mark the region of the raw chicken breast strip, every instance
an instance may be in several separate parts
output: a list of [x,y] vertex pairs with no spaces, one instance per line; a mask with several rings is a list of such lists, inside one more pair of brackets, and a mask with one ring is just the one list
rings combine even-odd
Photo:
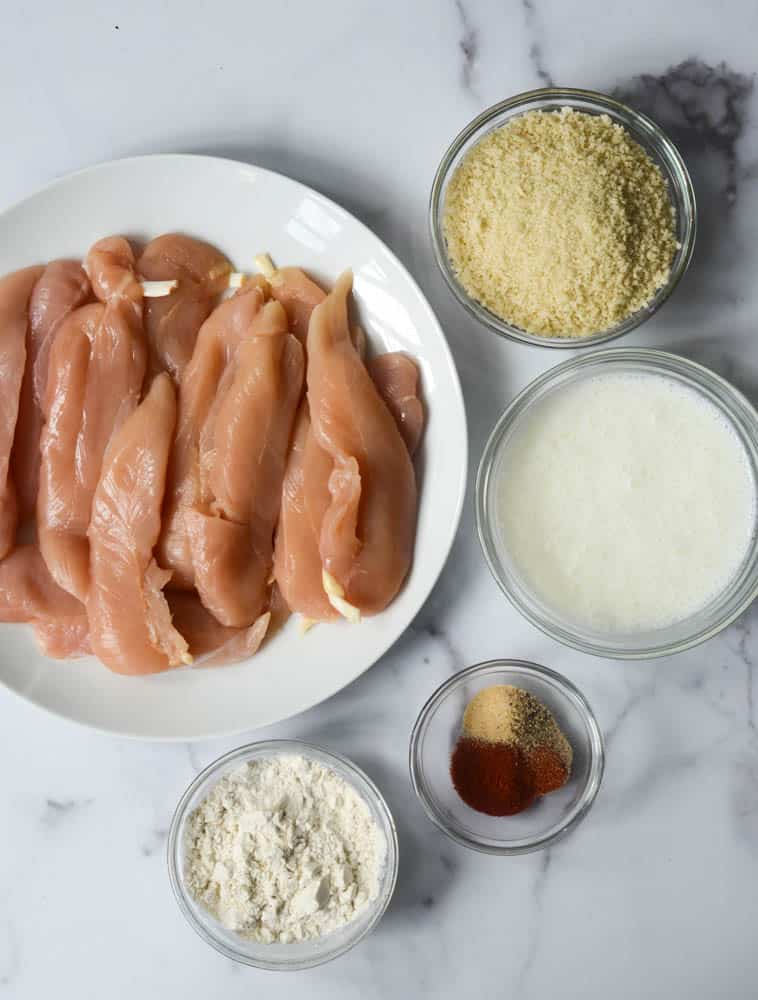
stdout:
[[17,491],[19,507],[19,519],[23,521],[35,513],[38,489],[40,437],[43,417],[42,409],[45,393],[49,354],[56,331],[68,315],[87,301],[91,292],[89,281],[79,261],[59,260],[48,264],[35,286],[29,304],[29,320],[26,343],[26,362],[19,403],[19,410],[11,462],[12,477]]
[[323,621],[340,617],[329,601],[323,586],[321,557],[319,547],[322,521],[330,503],[328,484],[333,465],[331,457],[318,443],[312,431],[308,403],[304,401],[299,411],[283,484],[280,518],[276,536],[274,567],[275,578],[289,608],[314,621]]
[[300,269],[295,267],[287,267],[275,270],[267,275],[272,297],[283,305],[287,315],[291,331],[305,346],[311,314],[314,308],[324,300],[326,293]]
[[188,642],[194,666],[220,666],[248,659],[257,652],[268,631],[272,612],[265,612],[250,627],[240,629],[225,627],[203,606],[197,594],[185,591],[169,591],[166,595],[172,615],[173,624]]
[[43,410],[47,418],[41,432],[37,522],[38,543],[47,568],[58,585],[82,601],[86,595],[89,579],[89,548],[86,535],[90,517],[92,491],[86,488],[77,461],[77,444],[82,424],[91,347],[103,318],[104,306],[98,303],[85,306],[72,313],[62,324],[55,338],[49,357],[49,376]]
[[368,370],[382,398],[388,407],[394,418],[411,456],[415,453],[423,430],[424,420],[423,406],[418,394],[419,386],[419,374],[417,365],[411,358],[400,352],[393,352],[377,356],[368,363]]
[[146,369],[147,353],[143,324],[143,290],[136,276],[134,255],[127,241],[120,237],[110,237],[99,241],[90,249],[86,264],[93,290],[98,299],[105,304],[105,312],[92,342],[81,429],[77,446],[77,467],[86,488],[93,491],[98,482],[104,453],[112,435],[135,409],[139,401]]
[[45,268],[34,266],[17,271],[0,279],[0,392],[0,560],[10,551],[14,544],[18,517],[18,505],[16,491],[10,471],[10,461],[18,415],[20,397],[25,368],[29,302],[35,285]]
[[[322,520],[330,502],[328,484],[333,461],[317,442],[312,432],[308,404],[304,401],[299,412],[283,488],[280,519],[276,537],[275,560],[275,577],[290,609],[313,621],[324,621],[339,617],[323,588],[321,557],[319,547]],[[423,426],[423,409],[418,395],[418,369],[411,359],[401,354],[384,354],[371,361],[368,366],[378,390],[391,412],[411,454],[417,445]]]
[[279,335],[256,336],[240,343],[225,379],[229,388],[220,388],[211,431],[213,444],[210,454],[200,454],[200,467],[208,469],[208,493],[202,506],[187,511],[185,518],[194,568],[195,584],[202,601],[222,625],[241,628],[251,625],[264,610],[273,560],[273,535],[279,515],[283,477],[293,422],[302,391],[304,368],[303,347],[293,335],[285,332]]
[[44,654],[57,659],[83,655],[90,651],[88,640],[88,624],[84,606],[75,598],[57,585],[50,575],[37,547],[33,545],[21,545],[0,563],[0,621],[32,623]]
[[205,242],[178,233],[170,233],[158,237],[148,243],[137,263],[137,271],[148,280],[176,280],[179,284],[170,296],[146,299],[144,309],[144,323],[150,349],[150,366],[152,371],[166,370],[178,384],[192,355],[199,330],[212,310],[217,296],[227,287],[232,265],[216,248]]
[[[319,549],[321,525],[330,501],[328,483],[333,465],[331,457],[320,447],[312,432],[308,402],[304,399],[298,415],[283,486],[280,518],[276,535],[274,574],[287,606],[313,622],[339,618],[323,587],[321,555]],[[417,408],[405,394],[411,391],[411,368],[414,377],[413,392],[417,389],[418,374],[414,362],[402,355],[383,355],[387,359],[402,358],[403,362],[376,360],[369,365],[377,386],[401,429],[416,426],[413,417],[419,415],[416,434],[421,433],[423,418],[420,401],[416,400]],[[285,268],[268,275],[273,293],[287,310],[291,326],[295,323],[300,331],[306,330],[313,310],[327,295],[297,268]],[[359,357],[365,359],[366,339],[361,327],[354,326],[350,333]],[[394,377],[399,366],[406,378]],[[392,401],[398,398],[399,408],[393,409]],[[370,365],[378,366],[375,374]]]
[[84,602],[89,584],[89,551],[87,537],[92,498],[102,470],[103,456],[111,438],[138,404],[145,372],[147,354],[142,323],[142,290],[134,272],[134,258],[129,244],[118,236],[96,242],[87,257],[87,268],[95,295],[104,303],[85,306],[70,315],[57,334],[50,355],[46,407],[48,418],[41,436],[40,486],[37,507],[37,527],[41,552],[55,581]]
[[148,674],[192,661],[186,641],[171,623],[171,611],[162,590],[171,574],[159,568],[152,555],[160,530],[160,510],[164,492],[168,457],[176,418],[175,392],[169,375],[162,374],[156,377],[145,399],[112,438],[103,463],[103,471],[94,496],[88,534],[91,556],[91,584],[86,604],[90,627],[90,640],[95,654],[113,671],[125,674]]
[[[283,484],[280,515],[275,542],[274,575],[287,607],[316,622],[339,617],[323,588],[321,559],[319,549],[320,527],[330,500],[328,482],[332,469],[332,458],[322,449],[313,436],[307,400],[303,400],[298,413]],[[287,313],[291,330],[305,343],[312,310],[326,298],[326,293],[298,268],[283,268],[268,275],[273,295],[282,303]],[[366,342],[362,329],[355,326],[351,334],[361,357],[365,356]]]
[[33,397],[40,409],[44,410],[47,382],[49,357],[56,333],[62,323],[74,310],[87,303],[93,294],[87,275],[79,261],[57,260],[48,264],[34,290],[30,303],[30,321],[31,337],[34,344],[34,362],[32,375]]
[[185,519],[185,511],[199,508],[203,501],[200,461],[200,438],[213,406],[221,379],[242,341],[253,337],[287,333],[287,319],[282,306],[275,302],[265,302],[265,283],[259,284],[253,281],[243,286],[236,295],[222,303],[211,314],[201,328],[190,363],[186,369],[179,388],[177,427],[170,460],[158,559],[160,565],[172,571],[172,588],[191,589],[194,585],[194,572]]
[[377,390],[352,341],[348,319],[348,299],[352,286],[352,274],[348,271],[339,277],[331,294],[313,311],[308,334],[308,397],[314,436],[331,457],[334,466],[329,481],[330,504],[321,525],[320,550],[326,581],[333,580],[348,603],[367,615],[383,610],[399,590],[410,568],[415,530],[417,494],[414,472],[408,451],[393,418]]

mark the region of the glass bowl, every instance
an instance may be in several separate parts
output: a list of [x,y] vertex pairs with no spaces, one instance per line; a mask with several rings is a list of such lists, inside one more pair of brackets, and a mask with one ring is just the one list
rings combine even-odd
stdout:
[[[485,853],[508,855],[527,853],[548,847],[569,832],[588,812],[598,792],[604,770],[604,754],[602,736],[589,704],[579,690],[563,676],[545,667],[527,661],[503,659],[484,662],[460,671],[439,687],[422,708],[411,735],[409,761],[413,787],[426,813],[438,828],[460,844]],[[450,758],[459,734],[464,711],[469,700],[482,689],[494,684],[510,684],[529,691],[550,709],[574,751],[571,776],[564,787],[541,798],[526,811],[512,816],[495,817],[479,813],[463,802],[454,788],[450,775]]]
[[672,654],[694,646],[718,633],[745,610],[758,594],[758,533],[754,528],[748,551],[739,570],[729,586],[698,612],[663,628],[627,633],[605,633],[591,630],[565,620],[539,599],[518,573],[496,528],[493,513],[494,491],[510,436],[529,409],[559,387],[588,376],[614,373],[663,375],[693,389],[715,406],[736,432],[744,448],[758,495],[758,415],[747,399],[725,380],[707,368],[680,356],[652,349],[610,348],[561,363],[537,378],[517,396],[499,419],[486,444],[479,467],[476,484],[476,519],[480,542],[491,571],[501,589],[521,614],[545,633],[565,644],[590,654],[620,659],[644,659]]
[[[437,263],[452,293],[470,314],[498,335],[513,340],[543,347],[572,349],[596,346],[621,336],[638,327],[655,313],[669,297],[689,266],[693,252],[697,228],[695,195],[688,171],[677,148],[661,129],[646,116],[603,94],[574,88],[544,88],[520,94],[488,108],[463,129],[445,153],[435,176],[431,191],[429,215],[432,246]],[[457,166],[474,145],[486,135],[519,115],[535,110],[559,110],[565,107],[591,114],[608,116],[613,122],[621,125],[661,169],[675,210],[676,235],[679,245],[672,262],[669,278],[647,305],[609,329],[585,336],[573,337],[547,337],[534,334],[508,323],[470,296],[458,279],[448,255],[442,224],[447,186]]]
[[[177,806],[169,831],[167,852],[170,881],[179,907],[193,929],[209,944],[230,959],[258,968],[283,971],[304,969],[325,963],[345,953],[365,937],[381,919],[393,894],[398,871],[398,846],[395,825],[387,804],[375,784],[354,764],[345,757],[299,740],[267,740],[243,746],[221,757],[203,770],[188,787]],[[281,755],[301,755],[318,762],[337,774],[352,786],[367,804],[386,842],[386,856],[377,896],[349,923],[332,933],[316,939],[288,944],[270,944],[249,940],[225,928],[189,894],[184,884],[185,850],[185,834],[188,817],[222,776],[237,769],[248,761]]]

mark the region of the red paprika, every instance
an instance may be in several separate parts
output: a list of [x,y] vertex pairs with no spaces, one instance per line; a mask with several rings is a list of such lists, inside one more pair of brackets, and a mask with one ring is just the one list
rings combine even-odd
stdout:
[[529,807],[536,797],[531,773],[522,750],[514,745],[502,743],[494,743],[463,737],[457,743],[451,759],[451,775],[454,786],[463,801],[477,811],[494,816],[506,816],[518,813]]
[[536,798],[559,788],[567,781],[568,771],[560,756],[548,747],[539,746],[526,753],[519,747],[511,743],[489,742],[468,737],[463,737],[458,740],[451,759],[451,777],[455,788],[463,801],[477,811],[494,816],[506,816],[518,813],[532,805]]

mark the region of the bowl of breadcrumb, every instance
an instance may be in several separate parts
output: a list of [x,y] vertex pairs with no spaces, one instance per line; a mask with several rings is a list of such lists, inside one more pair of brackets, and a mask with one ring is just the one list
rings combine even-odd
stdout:
[[693,187],[685,164],[675,145],[652,120],[610,97],[586,90],[546,88],[512,97],[484,111],[457,136],[445,154],[434,179],[430,202],[430,231],[435,258],[451,291],[468,312],[500,336],[523,343],[556,348],[590,347],[620,337],[641,325],[667,300],[689,266],[694,249],[697,213]]

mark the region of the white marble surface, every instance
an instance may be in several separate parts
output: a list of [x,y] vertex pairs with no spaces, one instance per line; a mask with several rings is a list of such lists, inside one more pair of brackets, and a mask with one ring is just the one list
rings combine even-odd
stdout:
[[[244,970],[212,952],[186,926],[170,895],[163,857],[172,805],[191,776],[231,743],[149,746],[76,730],[0,691],[0,997],[186,997],[389,998],[478,996],[607,998],[749,998],[758,994],[758,752],[755,612],[702,648],[665,661],[625,666],[572,654],[534,631],[500,598],[474,540],[470,499],[446,573],[414,626],[381,663],[330,702],[263,733],[306,737],[352,755],[382,786],[398,819],[402,860],[398,891],[383,924],[358,949],[327,967],[291,976]],[[671,128],[687,158],[698,188],[702,225],[694,268],[663,312],[627,343],[667,346],[709,362],[758,400],[758,96],[752,93],[758,13],[755,4],[604,0],[567,4],[560,0],[288,3],[68,2],[42,1],[5,6],[0,44],[0,201],[6,205],[58,174],[111,157],[156,151],[206,151],[253,161],[300,178],[344,203],[384,237],[417,276],[445,326],[465,385],[474,461],[500,409],[534,374],[559,360],[549,353],[499,342],[465,318],[434,271],[426,233],[426,198],[435,166],[450,137],[485,104],[549,81],[629,94]],[[533,658],[566,673],[586,692],[606,733],[608,758],[604,784],[592,814],[569,838],[548,853],[503,860],[468,853],[436,832],[413,799],[406,770],[406,740],[417,710],[436,684],[465,664],[500,655]]]

